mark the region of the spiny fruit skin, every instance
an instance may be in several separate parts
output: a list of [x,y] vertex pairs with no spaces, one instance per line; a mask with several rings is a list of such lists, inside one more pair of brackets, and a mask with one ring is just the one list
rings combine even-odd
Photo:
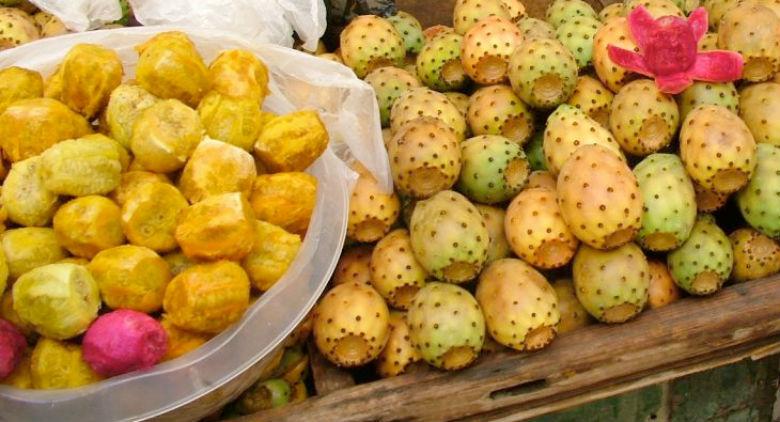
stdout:
[[551,190],[555,193],[557,186],[557,182],[554,176],[549,172],[545,170],[536,170],[529,175],[529,179],[525,189],[540,188],[546,188]]
[[396,99],[409,89],[420,87],[421,85],[419,80],[408,72],[401,68],[390,66],[384,66],[376,69],[367,74],[364,80],[371,85],[374,90],[379,106],[381,123],[383,127],[388,127],[390,123],[390,111]]
[[506,235],[513,252],[525,261],[538,268],[549,269],[562,267],[569,263],[577,250],[579,242],[566,224],[562,216],[555,191],[543,187],[524,190],[513,199],[508,208],[504,222]]
[[509,17],[513,22],[517,22],[526,16],[526,12],[525,5],[519,0],[500,0],[505,9],[509,13]]
[[40,33],[31,16],[20,9],[2,7],[0,10],[0,27],[4,28],[0,34],[0,51],[6,49],[11,48],[40,39]]
[[542,20],[531,17],[524,17],[517,22],[517,25],[526,41],[539,38],[550,39],[555,39],[556,37],[555,29],[548,23]]
[[484,85],[500,83],[506,81],[508,70],[508,64],[514,50],[523,43],[523,37],[519,29],[508,19],[496,16],[490,16],[481,20],[465,34],[461,54],[463,66],[467,74],[476,82]]
[[375,68],[390,65],[402,67],[406,51],[403,38],[389,21],[380,17],[372,15],[363,15],[353,19],[341,33],[340,40],[341,55],[345,64],[354,70],[357,76],[361,78]]
[[739,52],[744,58],[743,78],[751,82],[759,82],[771,79],[780,69],[780,18],[769,8],[749,2],[739,4],[724,15],[718,29],[718,48]]
[[617,2],[608,5],[602,9],[599,13],[599,17],[600,21],[606,24],[613,19],[620,18],[625,16],[625,5],[621,2]]
[[389,335],[389,312],[384,300],[372,287],[359,283],[345,283],[336,286],[323,296],[314,313],[313,333],[318,350],[330,361],[338,366],[347,367],[360,366],[376,358],[384,347]]
[[410,330],[406,320],[405,314],[397,311],[391,311],[389,320],[390,332],[388,340],[385,347],[377,359],[377,371],[381,377],[386,378],[396,376],[405,372],[409,365],[421,360],[421,355],[411,342]]
[[468,112],[469,101],[470,97],[467,95],[460,92],[445,92],[444,94],[452,104],[454,104],[464,117],[465,118]]
[[745,122],[753,135],[756,142],[773,144],[780,147],[780,83],[771,82],[750,85],[742,90],[739,97],[739,112],[740,116]]
[[713,83],[696,81],[677,96],[677,101],[679,106],[680,120],[684,121],[690,111],[700,105],[716,105],[724,107],[736,114],[739,108],[740,97],[733,83]]
[[532,170],[536,171],[547,170],[547,165],[545,159],[543,146],[544,144],[544,131],[539,131],[534,134],[526,144],[524,149],[528,160]]
[[741,0],[702,0],[702,6],[706,8],[708,12],[709,25],[711,29],[717,30],[720,22],[724,15],[739,4]]
[[454,28],[448,26],[442,25],[434,25],[423,30],[424,42],[430,42],[432,39],[441,34],[455,32]]
[[439,35],[423,46],[416,59],[416,73],[420,80],[429,88],[439,91],[462,90],[470,81],[463,68],[461,61],[461,49],[464,37],[455,33],[448,33]]
[[489,16],[497,16],[511,21],[509,10],[503,5],[501,0],[457,0],[454,6],[453,13],[453,26],[455,31],[459,34],[464,35],[481,20]]
[[421,117],[430,117],[438,119],[444,124],[453,130],[458,140],[462,142],[465,138],[467,127],[465,118],[454,104],[443,94],[423,87],[406,90],[394,103],[391,109],[391,132],[396,135],[407,123]]
[[655,83],[648,79],[640,79],[626,84],[615,96],[611,106],[609,121],[611,130],[620,146],[629,153],[638,156],[644,156],[662,149],[669,145],[677,131],[680,122],[678,107],[673,97],[659,91]]
[[580,16],[590,17],[598,20],[598,15],[591,5],[581,0],[554,0],[548,7],[546,11],[546,21],[552,25],[555,29],[574,18]]
[[716,224],[714,217],[707,214],[700,214],[689,237],[681,247],[667,254],[667,262],[669,270],[676,284],[684,290],[693,295],[706,295],[716,292],[729,277],[733,264],[733,253],[731,245],[727,236]]
[[588,16],[575,16],[559,26],[556,30],[556,37],[564,46],[568,48],[575,58],[579,67],[584,68],[590,65],[592,59],[593,39],[596,33],[602,24],[597,18]]
[[467,140],[461,144],[462,168],[457,186],[459,191],[475,202],[487,204],[495,204],[507,201],[516,195],[524,186],[530,171],[528,162],[521,146],[501,136],[495,135],[481,135]]
[[653,18],[658,19],[665,16],[670,16],[685,17],[685,15],[681,9],[676,3],[670,0],[625,0],[625,13],[627,17],[633,10],[641,5],[646,9]]
[[737,282],[743,282],[768,277],[780,272],[780,244],[767,236],[751,228],[742,228],[732,232],[729,236],[734,255],[734,263],[730,278]]
[[563,167],[558,177],[558,201],[565,221],[578,239],[594,248],[601,249],[608,249],[617,247],[631,241],[641,227],[643,201],[638,182],[628,166],[609,150],[599,145],[586,145],[579,148]]
[[577,77],[577,63],[570,51],[557,40],[541,39],[535,39],[524,43],[514,51],[509,62],[509,79],[514,90],[523,101],[533,107],[543,109],[553,108],[565,102],[572,94],[576,85]]
[[392,24],[403,40],[406,52],[410,54],[418,54],[424,43],[421,23],[412,15],[403,11],[398,11],[395,15],[387,17],[387,20]]
[[376,290],[392,307],[403,310],[407,310],[415,294],[424,285],[428,276],[426,271],[417,261],[413,252],[408,230],[404,229],[398,229],[391,232],[377,243],[372,253],[370,269],[372,285]]
[[487,328],[492,338],[502,345],[518,350],[538,350],[548,345],[555,337],[560,317],[555,291],[542,274],[521,260],[506,258],[494,262],[481,274],[477,287],[475,296],[483,311]]
[[549,171],[555,175],[559,173],[561,169],[577,149],[585,145],[595,144],[605,147],[621,160],[625,160],[618,144],[612,135],[607,129],[575,107],[567,105],[561,105],[548,117],[544,136],[543,147],[546,166]]
[[678,248],[688,237],[696,219],[696,198],[693,184],[686,172],[682,162],[679,157],[673,154],[666,154],[657,153],[648,156],[635,167],[633,171],[639,183],[639,187],[644,203],[644,210],[642,218],[642,226],[638,234],[637,242],[644,248],[653,251],[666,251]]
[[455,370],[468,366],[477,358],[485,340],[485,322],[482,311],[477,301],[467,290],[452,284],[434,282],[428,284],[418,292],[407,315],[411,341],[426,362],[440,369]]
[[349,206],[347,235],[351,238],[360,242],[373,242],[379,240],[387,233],[398,218],[400,211],[400,202],[398,196],[394,193],[389,194],[383,191],[374,177],[367,171],[362,171],[352,193]]
[[651,309],[656,309],[667,305],[675,301],[679,300],[681,296],[681,292],[673,280],[665,262],[654,260],[648,260],[649,267],[650,281],[648,304]]
[[636,74],[630,72],[612,61],[608,54],[608,46],[613,45],[630,51],[639,52],[639,49],[633,39],[628,26],[626,18],[615,18],[605,23],[598,31],[594,39],[593,56],[593,61],[594,67],[599,78],[612,92],[618,92],[623,85],[636,78]]
[[598,80],[590,76],[584,75],[578,77],[576,86],[571,97],[567,100],[567,104],[576,107],[582,111],[605,128],[609,128],[609,116],[614,94]]
[[521,145],[525,143],[534,131],[534,117],[528,108],[508,85],[493,85],[480,88],[470,97],[467,118],[468,123],[474,135],[501,135]]
[[454,185],[457,180],[461,170],[461,152],[458,138],[452,130],[437,119],[429,117],[425,117],[413,121],[408,124],[392,138],[387,146],[391,172],[394,180],[395,189],[402,195],[417,198],[427,198],[442,190],[448,189]]
[[510,256],[512,252],[505,235],[504,222],[506,214],[505,210],[501,208],[476,203],[476,207],[482,216],[489,234],[490,240],[487,253],[486,266],[499,259],[505,258]]
[[703,105],[695,108],[690,112],[683,123],[679,138],[680,142],[680,155],[691,178],[706,189],[721,193],[732,193],[745,186],[752,175],[756,164],[756,144],[752,135],[745,123],[736,115],[724,107],[711,105]]
[[745,187],[737,195],[737,201],[742,215],[750,226],[772,238],[780,239],[780,147],[768,144],[759,144],[757,148],[757,165],[753,176]]
[[560,279],[551,283],[557,297],[558,309],[560,316],[560,321],[558,325],[558,333],[563,334],[591,324],[591,319],[587,311],[582,305],[577,298],[573,282],[571,279]]
[[711,191],[704,188],[694,182],[694,188],[696,196],[697,212],[711,213],[723,207],[727,202],[730,196],[729,194]]
[[606,251],[597,250],[585,245],[581,247],[574,259],[573,276],[577,297],[585,309],[595,318],[605,323],[619,323],[624,322],[639,314],[647,302],[650,277],[647,260],[640,248],[635,243],[628,243],[618,248]]
[[334,272],[332,283],[334,285],[355,282],[368,285],[371,283],[370,263],[373,251],[373,247],[369,245],[357,245],[344,249]]
[[418,202],[411,218],[411,240],[414,253],[419,263],[436,279],[456,283],[461,283],[474,279],[482,269],[487,257],[487,250],[490,238],[484,221],[478,210],[461,194],[451,191],[442,191],[427,200]]
[[718,42],[718,37],[717,33],[707,33],[698,41],[698,51],[711,51],[719,49],[717,44]]

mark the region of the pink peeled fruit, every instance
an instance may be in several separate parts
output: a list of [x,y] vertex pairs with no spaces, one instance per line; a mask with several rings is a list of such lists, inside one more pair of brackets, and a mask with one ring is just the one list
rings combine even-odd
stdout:
[[26,339],[14,325],[4,319],[0,319],[0,379],[4,379],[12,373],[21,360],[27,345]]
[[656,84],[661,91],[668,94],[678,94],[697,80],[720,83],[734,81],[742,76],[743,58],[739,53],[721,50],[698,52],[698,42],[707,31],[708,17],[706,9],[700,7],[693,11],[687,20],[676,16],[665,16],[656,20],[642,5],[632,11],[628,18],[629,29],[640,51],[639,53],[611,45],[608,46],[608,53],[611,60],[626,69],[655,79]]
[[96,373],[107,377],[114,376],[137,370],[150,368],[160,361],[167,351],[168,343],[167,335],[161,324],[153,318],[143,313],[131,310],[121,309],[100,316],[90,327],[84,336],[82,344],[84,359]]

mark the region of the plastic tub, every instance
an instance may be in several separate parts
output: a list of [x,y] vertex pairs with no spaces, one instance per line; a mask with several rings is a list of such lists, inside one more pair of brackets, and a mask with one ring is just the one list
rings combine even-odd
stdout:
[[[198,349],[177,359],[156,366],[149,371],[128,374],[78,389],[44,391],[40,390],[22,390],[0,385],[0,421],[16,421],[101,422],[118,420],[127,421],[157,418],[164,420],[194,420],[207,415],[228,402],[253,383],[282,351],[280,344],[308,313],[324,289],[335,267],[345,238],[349,195],[354,175],[330,149],[308,169],[319,181],[316,209],[300,251],[287,273],[277,284],[254,303],[239,322]],[[47,76],[73,44],[87,42],[106,45],[118,51],[125,62],[125,73],[132,75],[135,59],[129,46],[138,44],[160,29],[133,28],[116,30],[109,36],[105,31],[77,34],[41,41],[0,54],[0,68],[15,64],[38,70]],[[211,31],[187,31],[208,63],[219,50],[247,46],[238,40]],[[276,95],[264,104],[270,111],[285,112],[308,104],[301,104],[293,98]],[[328,114],[339,113],[329,108],[339,104],[326,104],[320,108],[334,138],[333,128],[339,129],[338,124],[328,120]],[[311,60],[279,47],[265,46],[263,51],[281,54],[292,54],[295,59]],[[278,93],[286,81],[270,86]],[[349,142],[336,139],[334,148]],[[123,35],[123,41],[116,45],[117,35]]]

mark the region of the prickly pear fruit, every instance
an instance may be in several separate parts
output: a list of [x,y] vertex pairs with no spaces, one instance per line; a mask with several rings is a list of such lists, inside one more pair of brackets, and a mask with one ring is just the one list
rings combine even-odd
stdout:
[[509,60],[509,70],[508,75],[513,89],[524,102],[535,108],[546,109],[553,108],[567,100],[572,94],[576,84],[577,76],[577,63],[570,51],[557,40],[541,39],[536,39],[525,42],[516,49]]
[[391,65],[399,67],[403,65],[406,51],[403,38],[389,21],[378,16],[370,15],[363,15],[355,18],[345,27],[340,36],[340,46],[342,59],[347,66],[353,69],[357,76],[362,78],[372,70],[379,67]]
[[444,124],[453,130],[458,141],[464,140],[467,127],[465,118],[454,104],[443,94],[423,87],[406,90],[394,103],[391,109],[391,132],[396,135],[408,122],[421,117],[430,117],[438,119]]
[[476,82],[484,85],[504,82],[508,75],[508,64],[514,50],[523,43],[523,37],[519,29],[508,19],[497,16],[490,16],[481,20],[465,34],[461,53],[463,66],[467,74]]
[[501,135],[521,145],[525,143],[534,131],[534,118],[528,108],[508,85],[494,85],[478,89],[470,98],[467,115],[467,119],[473,135]]
[[466,117],[468,112],[469,102],[470,97],[467,95],[460,92],[445,92],[444,94],[452,104],[454,104],[459,111],[460,111],[462,116]]
[[370,285],[371,281],[370,264],[373,251],[373,247],[369,245],[357,245],[345,249],[342,253],[333,275],[332,283],[335,285],[354,282],[362,284]]
[[418,202],[413,213],[410,226],[412,247],[419,263],[432,275],[440,280],[456,283],[461,283],[474,279],[482,269],[487,257],[487,250],[490,238],[484,221],[478,210],[461,194],[451,191],[442,191],[427,200]]
[[574,234],[583,242],[596,249],[608,249],[617,247],[631,241],[641,227],[643,201],[637,180],[627,165],[611,151],[599,145],[585,145],[576,150],[572,157],[563,167],[558,177],[558,201],[564,219]]
[[768,8],[751,2],[746,2],[740,4],[729,11],[723,16],[718,28],[718,48],[728,50],[735,51],[741,54],[744,60],[742,78],[752,82],[759,82],[771,79],[780,69],[780,18]]
[[696,81],[677,96],[677,100],[679,107],[680,121],[684,121],[690,111],[700,105],[718,105],[726,108],[736,114],[738,111],[740,99],[739,95],[733,83],[712,83]]
[[622,17],[612,19],[604,24],[597,32],[594,39],[593,56],[593,61],[594,67],[599,78],[612,92],[618,92],[622,86],[631,80],[636,79],[637,75],[627,70],[613,62],[609,56],[608,51],[608,45],[613,45],[631,51],[639,52],[639,48],[634,41],[627,24],[626,18]]
[[673,97],[659,91],[655,83],[648,79],[640,79],[627,84],[616,94],[612,103],[609,120],[610,128],[620,146],[629,153],[638,156],[644,156],[660,150],[670,144],[680,123],[678,107]]
[[454,28],[448,26],[442,25],[434,25],[423,30],[424,42],[426,43],[431,41],[432,39],[441,34],[455,32]]
[[549,344],[555,337],[560,318],[555,292],[543,275],[529,265],[518,259],[506,258],[494,262],[481,274],[477,287],[475,296],[483,311],[487,328],[492,338],[502,345],[518,350],[538,350]]
[[598,15],[590,4],[581,0],[554,0],[548,7],[546,11],[546,21],[552,25],[556,29],[560,26],[576,17],[582,16],[592,18],[598,20]]
[[338,366],[349,367],[362,365],[376,358],[385,346],[389,332],[389,312],[384,300],[372,287],[359,283],[345,283],[338,285],[325,294],[315,309],[313,331],[315,342],[320,352],[330,361]]
[[495,135],[481,135],[467,140],[461,144],[462,168],[457,186],[459,191],[475,202],[487,204],[495,204],[507,201],[516,195],[524,186],[530,171],[528,162],[521,146],[501,136]]
[[338,55],[334,53],[324,53],[322,54],[318,54],[317,57],[326,60],[332,61],[340,64],[344,64],[343,60],[340,55]]
[[590,65],[592,60],[593,39],[596,33],[602,24],[596,17],[576,16],[556,28],[556,37],[574,56],[579,67],[584,68]]
[[434,282],[428,284],[418,292],[407,315],[407,319],[412,343],[426,362],[440,369],[455,370],[468,366],[477,358],[485,340],[485,323],[482,311],[477,301],[467,290],[452,284]]
[[737,200],[741,213],[749,225],[768,236],[776,239],[780,238],[780,147],[768,144],[759,144],[757,148],[757,163],[755,172],[745,188],[737,194]]
[[380,376],[384,378],[392,377],[404,373],[409,365],[421,360],[421,355],[411,342],[410,331],[405,314],[397,311],[391,311],[389,320],[390,333],[385,347],[377,359],[377,370]]
[[639,314],[647,302],[650,279],[648,263],[641,249],[635,243],[627,243],[615,249],[604,251],[595,249],[583,244],[574,259],[573,270],[574,285],[577,297],[587,311],[598,320],[608,323],[619,323],[624,322]]
[[578,109],[568,105],[561,105],[548,117],[544,137],[543,147],[547,169],[556,176],[561,169],[579,147],[590,144],[601,145],[610,151],[621,160],[625,160],[618,144],[607,129]]
[[602,9],[599,13],[599,20],[603,23],[607,23],[613,19],[623,17],[626,15],[625,10],[625,5],[621,2],[617,2],[608,5]]
[[707,33],[698,41],[698,51],[711,51],[719,49],[717,44],[718,42],[718,37],[717,33]]
[[773,144],[780,147],[780,83],[770,82],[765,83],[754,84],[747,87],[741,91],[739,98],[739,113],[753,135],[756,142]]
[[512,18],[507,8],[503,5],[501,0],[457,0],[454,6],[453,13],[453,27],[458,34],[464,35],[481,20],[490,16],[497,16],[509,20]]
[[680,155],[691,178],[706,189],[722,193],[732,193],[745,186],[753,173],[756,163],[756,144],[752,135],[745,123],[736,115],[724,107],[711,105],[701,105],[690,111],[683,124],[680,134]]
[[562,218],[555,191],[545,188],[533,188],[524,190],[513,199],[508,208],[504,222],[506,235],[513,252],[518,256],[535,267],[546,269],[558,268],[567,265],[576,252],[579,243]]
[[395,15],[387,17],[387,20],[392,24],[403,40],[404,46],[407,53],[412,54],[418,54],[424,43],[423,38],[422,27],[419,21],[412,15],[403,11],[398,11]]
[[628,0],[624,1],[626,17],[637,7],[642,6],[646,9],[653,18],[658,19],[665,16],[671,16],[684,17],[685,15],[679,6],[674,2],[670,0]]
[[734,255],[734,263],[730,278],[737,282],[743,282],[768,277],[780,272],[780,244],[767,236],[751,228],[742,228],[732,232],[729,236]]
[[554,176],[549,172],[545,170],[537,170],[532,172],[529,176],[527,186],[526,184],[526,189],[541,188],[546,188],[551,190],[555,192],[557,188],[557,182]]
[[697,212],[711,213],[723,207],[728,202],[729,194],[711,191],[704,188],[694,182],[694,189],[696,194]]
[[451,188],[456,182],[461,169],[461,154],[459,142],[455,133],[443,123],[435,118],[425,117],[411,122],[393,136],[387,147],[391,171],[396,189],[400,194],[417,198],[426,198],[442,190]]
[[398,197],[395,193],[385,193],[371,173],[362,169],[357,183],[354,188],[350,199],[347,234],[351,238],[360,242],[373,242],[378,240],[388,233],[400,214],[400,203]]
[[555,29],[548,23],[542,20],[531,17],[524,17],[517,22],[517,25],[521,32],[525,41],[539,38],[548,39],[555,39],[556,37]]
[[427,272],[417,261],[413,252],[409,232],[405,229],[397,229],[390,233],[377,243],[373,251],[371,259],[371,283],[375,289],[392,307],[403,310],[407,310],[418,290],[424,285],[427,278]]
[[591,319],[588,313],[577,298],[573,282],[571,279],[560,279],[551,283],[557,297],[558,309],[560,316],[560,321],[558,325],[558,334],[563,334],[591,324]]
[[517,22],[526,16],[526,12],[525,5],[519,0],[500,0],[505,9],[509,13],[509,17],[513,22]]
[[572,95],[568,100],[566,104],[576,107],[582,111],[605,128],[609,128],[609,120],[610,108],[614,97],[613,93],[598,80],[586,75],[579,77]]
[[39,31],[30,15],[19,9],[2,7],[0,10],[0,28],[2,28],[2,32],[0,32],[0,51],[6,49],[15,47],[39,39],[40,35]]
[[648,304],[651,309],[660,308],[681,298],[681,291],[674,282],[665,262],[654,260],[648,260],[650,279]]
[[733,253],[731,245],[727,236],[716,224],[714,217],[707,214],[700,214],[689,237],[681,247],[667,254],[667,262],[669,270],[676,284],[684,290],[693,295],[705,295],[713,293],[720,289],[731,273],[733,262]]
[[455,33],[448,33],[439,35],[423,46],[416,59],[416,74],[423,83],[430,88],[439,91],[459,90],[465,87],[469,81],[461,61],[461,48],[463,41],[463,36]]
[[696,220],[696,203],[694,187],[686,172],[682,162],[678,156],[671,154],[664,154],[657,153],[648,156],[634,168],[634,173],[639,183],[639,187],[644,203],[644,210],[642,218],[642,226],[638,234],[637,242],[644,248],[653,251],[667,251],[678,248],[688,237]]
[[702,5],[708,12],[709,27],[717,31],[720,22],[724,15],[739,4],[741,0],[702,0]]
[[542,170],[547,171],[547,165],[545,159],[543,146],[544,140],[544,131],[540,131],[531,136],[530,140],[527,142],[524,149],[528,160],[532,170],[537,171]]
[[503,258],[510,256],[512,252],[505,235],[504,223],[506,212],[500,208],[486,205],[476,204],[476,207],[482,216],[489,234],[490,240],[487,253],[486,265]]
[[420,87],[421,85],[417,78],[403,69],[391,66],[386,66],[378,68],[367,74],[364,80],[373,87],[379,107],[381,123],[383,127],[388,127],[390,123],[390,111],[396,99],[409,89]]
[[409,227],[411,221],[411,217],[415,208],[418,201],[420,200],[406,196],[401,196],[401,217],[405,226]]

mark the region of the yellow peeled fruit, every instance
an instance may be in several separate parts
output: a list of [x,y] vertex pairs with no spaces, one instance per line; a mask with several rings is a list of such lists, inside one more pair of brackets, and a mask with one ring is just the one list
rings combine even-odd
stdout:
[[246,199],[239,192],[211,196],[197,203],[190,206],[180,214],[178,224],[175,231],[175,237],[184,254],[193,259],[216,260],[222,259],[239,260],[246,256],[252,248],[255,234],[254,217],[251,207]]
[[253,286],[262,292],[269,290],[285,273],[297,255],[301,245],[301,239],[298,235],[289,233],[277,226],[263,221],[255,220],[255,235],[254,246],[248,255],[243,259],[242,264],[248,275]]
[[235,97],[250,98],[260,105],[268,94],[268,68],[249,51],[241,50],[225,50],[211,64],[209,68],[209,78],[211,85],[211,89],[224,95]]
[[131,170],[121,175],[120,182],[116,189],[110,193],[110,197],[112,200],[121,206],[125,203],[128,198],[134,195],[134,190],[147,183],[159,182],[169,184],[171,184],[170,180],[166,175],[154,173],[146,171],[136,170]]
[[83,353],[80,345],[62,342],[46,338],[41,338],[32,352],[31,365],[32,384],[35,389],[65,389],[83,386],[100,381],[101,377],[93,371],[83,359]]
[[177,219],[181,211],[187,208],[188,204],[186,200],[178,190],[172,185],[160,182],[143,183],[138,188],[133,190],[122,206],[121,211],[122,226],[125,234],[130,243],[140,246],[144,246],[158,252],[166,252],[174,250],[178,245],[174,236],[177,224]]
[[4,379],[0,380],[0,384],[6,385],[20,389],[33,389],[33,384],[31,366],[31,355],[28,350],[23,356],[20,362],[11,374]]
[[56,213],[53,220],[53,227],[59,243],[72,254],[78,257],[91,258],[103,250],[115,247],[126,243],[121,224],[120,208],[111,200],[102,196],[92,195],[74,199],[63,205]]
[[130,144],[131,149],[137,162],[145,169],[159,173],[168,173],[181,169],[203,137],[204,129],[196,111],[177,100],[166,100],[158,102],[142,111],[134,123]]
[[73,196],[81,196],[103,194],[110,192],[118,186],[122,170],[122,164],[120,160],[119,145],[105,137],[87,137],[60,142],[47,150],[41,155],[40,175],[43,179],[45,189],[58,194]]
[[112,91],[105,112],[104,120],[107,127],[109,136],[126,148],[130,148],[130,142],[134,123],[142,111],[156,103],[159,99],[138,85],[122,84]]
[[276,117],[266,123],[254,147],[254,151],[258,159],[272,172],[281,172],[302,171],[309,167],[324,151],[327,147],[329,138],[328,133],[317,112],[313,111],[300,111]]
[[38,72],[14,66],[0,70],[0,115],[11,104],[18,100],[34,98],[39,98],[43,96],[43,80],[41,76]]
[[257,219],[274,224],[292,233],[304,235],[307,229],[316,204],[317,190],[317,179],[309,174],[301,172],[286,172],[259,176],[255,179],[251,195],[249,199]]
[[88,134],[92,132],[90,125],[84,117],[76,113],[60,102],[49,98],[36,98],[17,101],[8,106],[0,116],[0,144],[6,157],[13,163],[33,156],[38,155],[53,145],[64,140],[77,138]]
[[171,360],[186,354],[206,343],[212,336],[209,334],[197,333],[184,330],[175,326],[167,315],[163,315],[162,319],[160,322],[168,337],[168,346],[167,351],[162,360],[163,361]]
[[44,181],[39,170],[41,166],[41,156],[35,156],[15,163],[11,169],[3,184],[0,200],[9,219],[17,224],[25,226],[43,226],[48,225],[59,205],[58,195],[44,188]]
[[262,129],[264,121],[259,104],[255,99],[246,97],[232,97],[212,90],[204,98],[198,106],[198,113],[209,137],[234,145],[246,151],[250,152]]
[[157,311],[161,308],[166,287],[171,278],[171,274],[167,263],[156,253],[150,249],[144,247],[132,245],[124,245],[102,251],[95,256],[87,267],[97,282],[103,300],[107,306],[113,309],[130,309],[146,313],[152,313]]
[[162,257],[168,265],[172,276],[178,275],[185,270],[197,264],[197,263],[189,258],[180,251],[176,251],[167,254]]
[[200,333],[218,333],[240,319],[249,305],[250,283],[246,273],[238,264],[228,261],[219,261],[215,263],[195,265],[173,278],[166,290],[163,307],[171,322],[179,328]]
[[58,262],[67,256],[57,240],[54,230],[50,228],[31,227],[14,229],[4,232],[0,238],[0,242],[7,262],[11,279],[16,279],[31,270],[42,266]]
[[183,195],[192,203],[201,201],[209,196],[233,192],[239,192],[248,197],[252,189],[253,182],[256,176],[256,171],[253,157],[245,151],[231,144],[207,138],[200,143],[185,166],[179,181],[179,188]]
[[4,319],[13,325],[29,340],[34,340],[37,336],[34,326],[22,320],[13,307],[13,293],[11,288],[1,297],[0,302],[0,318]]
[[121,84],[124,72],[122,62],[114,50],[94,44],[78,44],[71,48],[55,72],[48,80],[45,89],[46,97],[58,99],[73,110],[90,119],[96,116],[107,104],[112,91]]

